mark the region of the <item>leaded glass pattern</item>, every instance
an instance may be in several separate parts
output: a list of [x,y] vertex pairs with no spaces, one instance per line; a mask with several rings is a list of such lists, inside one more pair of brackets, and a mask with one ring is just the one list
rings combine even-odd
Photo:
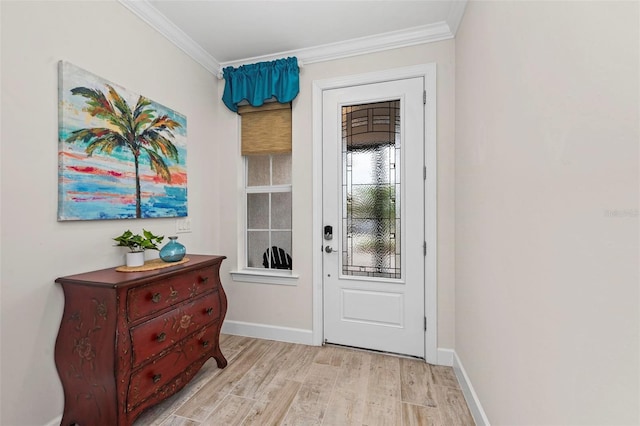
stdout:
[[388,101],[342,107],[342,271],[343,275],[398,279],[402,278],[400,232],[401,228],[400,209],[400,187],[401,183],[400,154],[401,145],[400,132],[400,100]]

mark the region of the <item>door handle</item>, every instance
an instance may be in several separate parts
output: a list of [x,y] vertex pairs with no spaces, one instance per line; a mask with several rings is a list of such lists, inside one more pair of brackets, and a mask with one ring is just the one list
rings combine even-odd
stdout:
[[333,253],[335,250],[331,246],[327,245],[324,250],[327,253]]

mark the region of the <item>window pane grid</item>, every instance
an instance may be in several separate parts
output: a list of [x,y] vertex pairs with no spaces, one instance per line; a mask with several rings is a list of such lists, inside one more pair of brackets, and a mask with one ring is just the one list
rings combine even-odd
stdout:
[[[279,155],[250,156],[245,160],[246,172],[245,198],[247,207],[246,237],[247,257],[246,268],[265,269],[291,269],[291,187],[290,181],[291,175],[290,154]],[[259,170],[251,170],[252,166]]]
[[256,187],[247,188],[245,193],[270,193],[287,192],[291,192],[291,185],[287,185],[285,186],[278,186],[270,187],[266,186]]

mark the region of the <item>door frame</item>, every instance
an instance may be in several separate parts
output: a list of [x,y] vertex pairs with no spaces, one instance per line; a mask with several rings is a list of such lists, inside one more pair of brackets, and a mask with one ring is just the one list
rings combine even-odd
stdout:
[[425,219],[425,237],[427,248],[424,267],[425,287],[425,313],[427,324],[425,335],[425,360],[436,365],[437,361],[437,203],[436,118],[436,63],[431,63],[367,73],[312,81],[313,142],[312,140],[313,168],[312,249],[312,310],[313,323],[312,340],[313,345],[322,345],[324,333],[323,318],[323,288],[322,179],[323,166],[322,161],[323,136],[322,132],[323,92],[332,89],[418,77],[424,78],[426,97],[424,112],[425,137],[424,162],[426,169],[424,221]]

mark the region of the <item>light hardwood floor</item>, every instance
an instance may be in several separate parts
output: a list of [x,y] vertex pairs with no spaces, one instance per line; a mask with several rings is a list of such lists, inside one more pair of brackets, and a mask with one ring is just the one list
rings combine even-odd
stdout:
[[229,363],[225,369],[218,369],[213,359],[209,360],[197,375],[182,391],[147,411],[136,421],[135,426],[276,425],[330,425],[335,426],[358,425],[429,425],[450,426],[475,425],[452,369],[448,367],[430,365],[418,360],[331,346],[316,347],[229,335],[221,335],[221,349]]

